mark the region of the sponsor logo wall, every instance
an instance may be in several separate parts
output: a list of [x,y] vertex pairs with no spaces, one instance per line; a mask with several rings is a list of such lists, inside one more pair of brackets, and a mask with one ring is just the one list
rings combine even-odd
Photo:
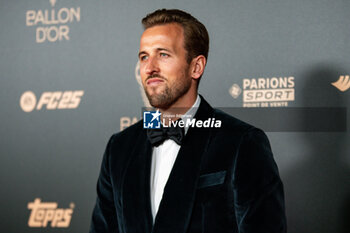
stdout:
[[31,91],[27,91],[23,93],[20,99],[20,106],[24,112],[30,112],[34,110],[40,110],[44,108],[48,110],[63,109],[73,109],[78,108],[79,104],[80,104],[81,98],[84,94],[84,90],[80,90],[76,91],[64,91],[46,92],[42,93],[40,98],[37,103],[36,95]]
[[332,83],[333,86],[335,87],[339,90],[343,92],[347,91],[350,87],[350,76],[348,75],[341,75],[338,80],[338,81]]
[[[110,136],[145,118],[145,128],[152,125],[153,112],[143,118],[143,110],[151,107],[143,89],[137,59],[139,40],[142,30],[140,20],[152,9],[168,7],[187,10],[200,19],[207,27],[211,37],[210,49],[207,67],[199,86],[200,93],[215,107],[228,107],[236,117],[235,112],[252,113],[256,119],[268,116],[263,122],[277,122],[288,129],[288,109],[293,113],[291,131],[271,130],[267,132],[285,187],[288,224],[289,232],[327,233],[332,232],[349,233],[350,203],[349,199],[350,187],[350,135],[347,130],[322,130],[304,131],[314,119],[305,119],[304,111],[291,111],[296,107],[307,107],[312,109],[312,117],[319,123],[328,122],[324,125],[337,125],[334,119],[346,122],[340,126],[349,125],[350,88],[349,63],[346,58],[350,52],[348,42],[350,18],[344,12],[350,11],[350,5],[344,1],[338,0],[320,3],[316,0],[305,2],[255,2],[223,0],[221,4],[207,0],[175,1],[165,0],[162,4],[147,0],[97,2],[90,1],[44,0],[29,1],[3,1],[0,5],[0,76],[0,102],[2,110],[0,114],[0,181],[2,185],[0,205],[3,211],[0,231],[13,233],[38,232],[56,232],[73,233],[88,232],[92,210],[96,196],[96,184],[104,150]],[[211,119],[208,126],[215,127],[216,119]]]
[[32,202],[28,203],[28,207],[31,211],[30,216],[28,222],[28,226],[34,228],[43,228],[47,227],[58,228],[65,228],[69,227],[71,220],[73,212],[75,206],[74,203],[71,203],[69,208],[64,209],[62,208],[58,208],[58,204],[55,202],[41,202],[41,198],[37,198]]
[[283,77],[261,78],[246,78],[242,79],[242,88],[237,84],[233,84],[229,90],[229,92],[233,98],[237,99],[242,92],[243,96],[243,107],[287,107],[289,103],[295,101],[295,78],[291,76],[289,77]]
[[[55,7],[57,0],[50,0],[51,8],[50,10],[49,5],[47,9],[30,10],[26,11],[26,26],[35,28],[35,39],[36,43],[53,42],[65,40],[70,40],[70,29],[69,24],[76,22],[80,22],[81,16],[81,7],[65,7],[59,8]],[[60,1],[58,2],[67,3],[64,1]]]

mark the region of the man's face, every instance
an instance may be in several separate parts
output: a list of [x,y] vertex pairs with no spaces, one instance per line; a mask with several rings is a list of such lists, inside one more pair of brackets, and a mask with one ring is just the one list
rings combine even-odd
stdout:
[[165,109],[169,107],[177,101],[182,96],[187,94],[191,86],[191,78],[189,70],[189,65],[186,60],[187,53],[184,47],[184,38],[182,26],[173,23],[164,25],[154,26],[145,30],[141,37],[139,58],[140,64],[140,74],[145,91],[150,103],[153,107]]

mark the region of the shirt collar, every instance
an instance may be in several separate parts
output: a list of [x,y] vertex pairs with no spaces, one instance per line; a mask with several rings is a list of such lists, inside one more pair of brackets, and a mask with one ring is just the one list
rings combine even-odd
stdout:
[[[186,122],[187,121],[188,121],[192,120],[197,111],[201,101],[201,99],[197,93],[197,97],[196,100],[192,106],[192,107],[180,118]],[[187,133],[188,129],[188,127],[185,127],[185,134]]]

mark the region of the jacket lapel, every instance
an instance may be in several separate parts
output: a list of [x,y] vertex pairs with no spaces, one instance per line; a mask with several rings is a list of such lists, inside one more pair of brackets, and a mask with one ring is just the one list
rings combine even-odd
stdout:
[[[193,127],[188,130],[188,132],[180,149],[176,160],[164,190],[162,201],[161,201],[153,229],[152,233],[185,233],[189,224],[195,197],[196,189],[200,173],[201,163],[202,156],[205,152],[210,140],[210,129],[199,128]],[[200,106],[194,118],[202,120],[206,120],[210,117],[213,117],[213,110],[206,101],[202,97]]]
[[130,161],[127,166],[125,174],[123,178],[122,193],[122,202],[124,225],[124,230],[126,233],[131,232],[138,232],[147,233],[151,232],[153,223],[150,201],[150,175],[152,151],[152,147],[147,138],[146,130],[142,128],[142,124],[140,124],[141,132],[136,140],[134,149],[130,155],[131,157]]

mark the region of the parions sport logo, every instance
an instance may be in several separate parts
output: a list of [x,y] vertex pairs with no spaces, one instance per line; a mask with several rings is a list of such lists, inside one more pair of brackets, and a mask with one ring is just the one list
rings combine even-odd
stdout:
[[43,92],[40,97],[38,102],[36,96],[32,91],[27,91],[22,94],[20,98],[20,105],[21,109],[25,112],[31,112],[34,110],[38,110],[45,109],[49,110],[62,109],[74,109],[78,108],[81,101],[81,99],[84,94],[84,90],[78,90],[74,91],[65,91]]
[[56,2],[58,0],[49,0],[51,7],[50,9],[40,9],[30,10],[26,11],[26,27],[36,27],[35,34],[35,39],[36,43],[51,42],[61,41],[66,40],[70,40],[70,29],[69,24],[76,22],[80,22],[81,16],[81,11],[80,7],[67,7],[55,8]]
[[241,105],[244,107],[287,107],[289,103],[295,100],[295,78],[291,76],[287,77],[283,77],[261,78],[244,78],[242,81],[242,88],[237,84],[233,84],[229,90],[231,96],[236,99],[243,93],[242,100],[243,104]]
[[27,208],[31,211],[28,222],[28,227],[39,228],[44,228],[49,226],[53,228],[65,228],[69,227],[75,205],[74,203],[70,203],[69,208],[58,208],[58,204],[55,202],[41,202],[41,198],[37,198],[32,202],[28,202]]

